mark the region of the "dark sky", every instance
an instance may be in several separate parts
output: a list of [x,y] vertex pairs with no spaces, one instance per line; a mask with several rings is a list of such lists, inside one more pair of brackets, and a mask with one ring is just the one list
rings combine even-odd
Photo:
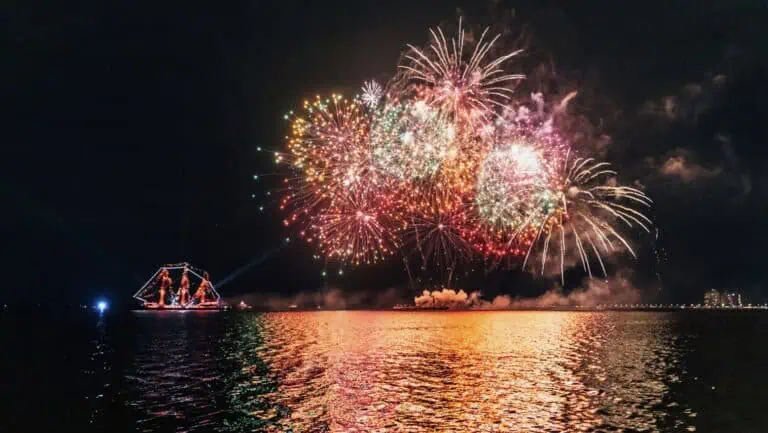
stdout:
[[[238,276],[222,291],[226,293],[271,292],[289,294],[322,286],[319,267],[308,248],[296,244],[278,249],[285,234],[276,211],[258,212],[265,189],[251,175],[271,170],[271,159],[255,149],[280,147],[286,125],[281,116],[308,95],[333,90],[355,92],[364,79],[389,77],[406,43],[424,44],[428,27],[455,21],[459,7],[475,27],[496,23],[504,3],[400,1],[327,1],[317,2],[147,2],[15,2],[4,14],[5,61],[0,71],[6,119],[0,164],[0,244],[4,253],[0,300],[54,298],[83,303],[102,293],[124,300],[162,263],[187,260],[211,272],[215,281],[267,253],[267,260]],[[628,181],[639,181],[656,201],[655,218],[661,230],[659,245],[670,256],[664,270],[666,300],[696,301],[705,287],[740,287],[762,301],[767,295],[764,261],[766,198],[768,91],[768,7],[761,1],[702,0],[625,2],[516,1],[513,35],[523,29],[531,42],[524,65],[548,64],[556,86],[582,91],[573,107],[611,141],[595,151],[618,166]],[[396,266],[351,271],[331,283],[349,290],[372,290],[406,282],[405,274]],[[490,293],[528,294],[528,278],[513,272],[486,276]],[[642,274],[652,260],[652,244],[637,268]]]

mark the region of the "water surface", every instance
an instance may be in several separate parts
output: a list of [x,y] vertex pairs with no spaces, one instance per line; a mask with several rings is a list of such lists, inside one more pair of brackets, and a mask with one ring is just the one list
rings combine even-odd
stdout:
[[78,315],[54,318],[0,315],[0,333],[6,346],[0,358],[7,386],[0,431],[41,431],[55,421],[56,431],[273,432],[462,432],[640,431],[768,431],[765,355],[762,331],[768,323],[768,314],[747,312],[326,312],[286,313],[138,312],[125,316]]

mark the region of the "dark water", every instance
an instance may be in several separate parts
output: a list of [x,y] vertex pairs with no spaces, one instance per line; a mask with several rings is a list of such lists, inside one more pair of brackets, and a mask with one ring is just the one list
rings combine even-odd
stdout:
[[454,312],[330,312],[273,314],[193,312],[139,313],[100,316],[86,313],[50,316],[34,313],[0,315],[0,391],[0,431],[112,432],[131,431],[186,432],[230,431],[235,432],[465,432],[644,431],[768,432],[768,367],[766,349],[768,313],[699,311],[686,313]]

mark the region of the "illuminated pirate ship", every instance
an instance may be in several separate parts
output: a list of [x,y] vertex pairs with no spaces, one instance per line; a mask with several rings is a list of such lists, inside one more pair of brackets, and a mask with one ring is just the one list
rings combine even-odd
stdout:
[[219,309],[223,308],[220,296],[210,279],[207,272],[193,267],[187,262],[161,266],[152,276],[133,296],[137,300],[147,309],[166,309],[175,310],[198,309]]

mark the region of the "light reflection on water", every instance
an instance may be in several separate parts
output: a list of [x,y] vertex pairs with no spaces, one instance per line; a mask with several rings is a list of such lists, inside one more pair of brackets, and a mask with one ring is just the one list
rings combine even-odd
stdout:
[[636,431],[693,431],[696,414],[669,391],[686,373],[680,362],[686,351],[669,315],[651,313],[461,312],[293,312],[262,314],[224,314],[199,317],[170,314],[138,317],[132,364],[125,376],[127,390],[122,396],[140,431],[376,432],[467,432]]
[[628,429],[653,431],[663,427],[681,429],[691,416],[668,393],[680,355],[673,336],[663,321],[626,320],[628,316],[613,316],[602,313],[486,312],[326,312],[270,314],[257,319],[268,342],[259,354],[274,375],[277,388],[266,397],[273,406],[281,407],[289,416],[277,418],[264,430],[304,432],[323,431],[365,432],[384,431],[486,431],[490,432],[581,431]]
[[764,375],[768,354],[765,343],[768,315],[760,312],[482,312],[327,312],[275,314],[150,312],[98,317],[90,314],[29,314],[25,312],[0,316],[0,393],[5,399],[0,407],[0,431],[19,432],[326,432],[383,431],[406,432],[487,431],[510,432],[567,431],[661,431],[768,432],[768,376]]

